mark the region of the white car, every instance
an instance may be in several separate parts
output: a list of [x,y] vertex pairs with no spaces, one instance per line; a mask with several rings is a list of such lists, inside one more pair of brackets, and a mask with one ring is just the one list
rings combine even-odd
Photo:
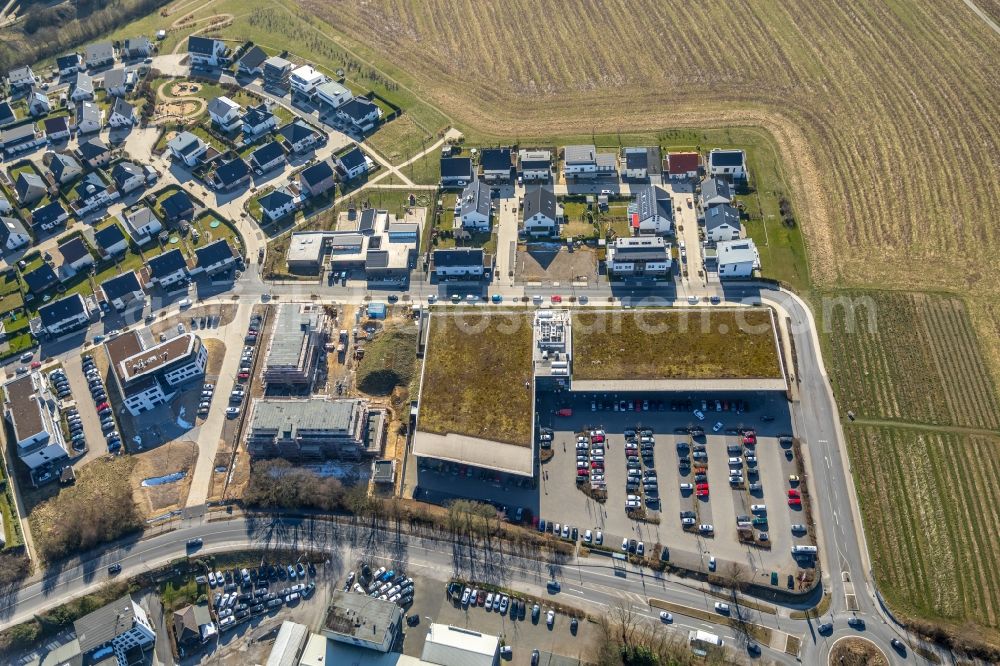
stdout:
[[672,622],[672,615],[668,612],[662,611],[658,614],[662,622],[667,623]]
[[554,623],[555,614],[553,610],[548,610],[546,618],[546,622],[549,627],[552,627]]
[[680,489],[682,492],[685,491],[692,491],[694,488],[693,484],[689,483],[681,483],[680,485]]
[[714,526],[711,524],[700,524],[698,528],[700,532],[706,534],[710,534],[714,532]]
[[492,609],[494,594],[491,592],[487,594],[486,600],[484,606],[488,610]]
[[694,416],[700,421],[704,421],[705,417],[704,413],[700,410],[697,409],[693,411]]
[[583,535],[583,543],[589,544],[592,542],[593,536],[591,529],[586,529]]
[[561,536],[564,538],[569,538],[570,534],[570,526],[567,524],[563,524],[561,532]]
[[466,587],[463,592],[461,599],[462,606],[466,606],[469,604],[471,593],[471,588]]
[[506,613],[509,603],[509,599],[507,595],[502,595],[500,601],[499,612],[502,614]]
[[628,540],[627,538],[623,538],[622,542],[621,549],[623,552],[627,552],[628,548]]
[[240,412],[240,407],[227,407],[226,412],[226,416],[232,418],[239,416]]
[[642,503],[638,500],[627,500],[625,504],[625,509],[635,508],[639,508]]
[[642,556],[644,555],[644,543],[643,541],[639,541],[637,545],[636,551],[637,555]]
[[597,531],[594,538],[594,543],[597,545],[602,545],[603,543],[603,534],[601,531]]
[[721,602],[715,602],[714,607],[717,612],[721,614],[729,614],[730,610],[730,606],[728,604]]
[[216,585],[216,578],[215,573],[210,571],[208,575],[208,580],[210,588],[214,588]]
[[501,604],[501,600],[502,598],[500,593],[496,593],[493,600],[493,611],[499,611]]
[[713,432],[719,432],[724,426],[722,422],[716,422],[713,426]]
[[709,571],[713,571],[713,573],[716,569],[717,564],[715,556],[711,556],[709,560],[709,566],[708,564]]

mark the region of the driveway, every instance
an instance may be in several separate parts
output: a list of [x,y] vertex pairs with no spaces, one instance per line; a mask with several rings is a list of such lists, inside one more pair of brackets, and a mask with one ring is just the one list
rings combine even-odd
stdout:
[[500,187],[500,198],[497,213],[497,228],[498,236],[496,256],[496,270],[499,276],[493,283],[513,286],[519,221],[519,206],[520,196],[515,188],[511,186]]

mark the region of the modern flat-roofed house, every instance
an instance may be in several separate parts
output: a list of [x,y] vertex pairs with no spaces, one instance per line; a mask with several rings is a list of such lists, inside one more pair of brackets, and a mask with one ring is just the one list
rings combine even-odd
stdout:
[[552,156],[550,150],[529,150],[523,149],[519,151],[519,173],[524,182],[539,181],[548,181],[551,177]]
[[322,309],[311,305],[284,303],[279,306],[274,331],[267,348],[262,379],[267,385],[298,386],[311,387],[325,353],[324,349],[329,333],[329,321]]
[[56,63],[60,76],[63,77],[76,73],[80,69],[82,61],[81,56],[77,53],[70,53],[57,58]]
[[248,185],[251,180],[251,170],[249,166],[242,158],[238,157],[216,168],[214,175],[214,180],[216,188],[221,191],[228,191]]
[[32,211],[31,218],[32,227],[44,231],[48,231],[67,220],[69,214],[63,207],[59,200],[55,200],[44,206],[38,208]]
[[376,103],[363,97],[354,97],[341,105],[337,110],[337,115],[344,123],[350,123],[357,132],[367,132],[375,127],[382,115],[382,110]]
[[123,216],[125,231],[136,244],[142,245],[150,241],[154,235],[159,234],[162,229],[162,225],[159,219],[151,209],[147,207],[142,207],[134,211]]
[[128,331],[106,342],[104,346],[109,363],[111,382],[115,384],[126,408],[134,417],[167,402],[174,397],[182,385],[197,378],[203,377],[207,363],[208,353],[199,336],[192,333],[181,334],[149,347],[143,337],[136,331]]
[[128,194],[145,185],[146,181],[146,176],[144,170],[134,163],[127,161],[116,163],[111,172],[111,177],[119,192],[123,195]]
[[344,180],[352,180],[361,176],[368,172],[368,160],[361,149],[355,145],[350,151],[336,158],[338,166],[342,173]]
[[131,127],[135,124],[136,120],[133,106],[122,97],[116,97],[111,109],[111,112],[108,119],[108,126],[116,128]]
[[246,51],[240,58],[237,63],[238,72],[247,76],[257,76],[262,74],[264,63],[268,58],[266,52],[258,46],[255,45]]
[[526,186],[523,201],[522,220],[525,231],[532,236],[546,235],[550,236],[558,234],[559,226],[558,226],[561,216],[554,192],[550,186],[533,184]]
[[120,599],[76,620],[73,624],[83,662],[89,664],[106,664],[113,654],[118,666],[128,666],[144,662],[144,656],[153,646],[156,638],[155,629],[144,609],[127,594]]
[[224,42],[220,40],[193,35],[188,38],[188,55],[192,67],[219,67],[227,63],[228,50]]
[[632,188],[635,195],[634,210],[630,210],[632,228],[641,235],[660,235],[673,233],[673,219],[671,199],[667,193],[654,185],[643,185]]
[[167,145],[174,159],[178,160],[189,167],[196,167],[208,148],[208,144],[199,137],[188,131],[183,131],[171,139]]
[[168,289],[188,278],[188,267],[183,255],[179,249],[174,249],[150,259],[147,264],[148,266],[150,282],[164,289]]
[[706,239],[710,242],[719,242],[739,239],[741,230],[739,212],[729,204],[720,204],[705,210],[705,221]]
[[104,257],[124,254],[128,246],[127,239],[124,233],[117,224],[111,223],[101,229],[94,232],[94,241],[97,248]]
[[286,186],[272,191],[259,198],[258,201],[264,215],[269,221],[275,221],[293,212],[297,209],[300,202],[300,195],[291,191],[291,188]]
[[96,70],[113,64],[115,56],[114,48],[112,42],[101,42],[85,47],[84,63],[89,70]]
[[67,116],[59,116],[44,119],[43,124],[44,130],[50,142],[57,142],[69,138],[71,133]]
[[454,249],[438,249],[433,251],[432,256],[433,274],[440,279],[455,278],[462,278],[481,279],[487,275],[485,254],[482,249],[474,248],[456,248]]
[[265,173],[284,165],[285,161],[285,154],[280,144],[275,141],[270,141],[253,151],[249,157],[249,163],[256,173],[261,174]]
[[703,180],[701,184],[701,205],[705,210],[713,206],[723,204],[731,204],[733,199],[732,189],[729,182],[722,178],[714,177],[710,177]]
[[41,468],[54,468],[68,460],[68,452],[62,434],[58,412],[54,408],[54,402],[44,379],[39,372],[31,372],[12,379],[4,384],[3,391],[5,415],[12,429],[14,447],[19,458],[32,472],[32,481],[38,483],[35,471]]
[[193,217],[194,209],[194,205],[186,191],[179,190],[163,200],[160,205],[166,222],[173,223]]
[[735,182],[745,181],[747,177],[746,156],[744,150],[720,149],[713,149],[708,155],[708,176],[727,176]]
[[635,180],[655,179],[654,182],[659,182],[659,177],[662,172],[662,167],[659,147],[625,147],[624,152],[624,158],[625,164],[624,177]]
[[288,79],[293,91],[309,97],[311,97],[317,86],[326,81],[327,77],[309,65],[302,65],[292,71]]
[[46,143],[47,139],[45,131],[36,131],[34,122],[9,127],[0,132],[0,147],[7,158],[32,150]]
[[278,129],[278,133],[286,145],[286,149],[290,152],[296,154],[303,153],[322,143],[324,135],[300,119],[296,119]]
[[34,203],[42,199],[48,192],[48,187],[42,177],[32,171],[23,171],[19,173],[15,182],[15,192],[19,202],[23,207]]
[[242,107],[227,96],[220,96],[213,99],[208,105],[207,109],[212,122],[217,128],[224,132],[233,132],[239,127],[242,121]]
[[608,248],[607,255],[607,269],[610,274],[617,277],[648,277],[661,278],[669,275],[672,263],[671,247],[661,236],[642,236],[639,237],[616,238]]
[[513,166],[512,161],[512,152],[510,148],[490,148],[481,150],[480,163],[483,173],[483,178],[487,183],[500,182],[505,182],[510,180]]
[[94,99],[95,89],[93,79],[89,74],[81,71],[77,74],[75,83],[70,94],[70,99],[75,102],[80,102]]
[[257,106],[252,106],[248,108],[242,119],[242,132],[245,140],[252,140],[263,134],[272,130],[277,126],[277,117],[271,112],[266,103],[262,103]]
[[300,189],[304,196],[311,197],[318,196],[326,192],[335,187],[336,182],[334,169],[329,160],[323,160],[303,170],[299,175]]
[[753,271],[760,268],[760,261],[758,251],[751,238],[737,240],[718,242],[716,256],[719,278],[740,278],[753,276]]
[[12,95],[29,90],[38,83],[38,79],[29,66],[23,66],[9,71],[8,76],[8,85]]
[[461,225],[467,230],[480,231],[489,231],[492,206],[490,187],[482,181],[473,181],[463,190],[459,204]]
[[293,460],[338,458],[357,460],[366,455],[377,455],[382,433],[374,430],[384,427],[380,419],[374,418],[382,412],[370,412],[366,402],[358,399],[307,398],[303,399],[258,399],[253,404],[247,436],[247,450],[251,457],[280,457]]
[[145,295],[138,277],[134,271],[129,271],[103,282],[100,286],[105,301],[117,311],[121,312],[128,308],[131,303],[142,303]]
[[97,103],[85,101],[77,105],[75,122],[79,134],[87,134],[100,131],[103,125],[103,111]]
[[266,87],[274,87],[287,88],[289,81],[289,77],[293,67],[292,63],[285,59],[277,56],[273,56],[264,61],[263,67],[263,74],[264,82]]
[[349,89],[337,81],[330,80],[315,87],[315,95],[316,99],[328,105],[333,109],[337,109],[353,97],[353,95]]
[[204,275],[213,276],[228,270],[236,265],[238,257],[225,239],[219,239],[195,251],[196,259],[196,270]]
[[565,177],[589,177],[595,175],[597,170],[596,158],[597,152],[595,145],[571,145],[564,148],[563,170]]
[[14,217],[1,216],[0,219],[0,246],[5,251],[13,251],[31,243],[31,236],[20,220]]
[[83,297],[79,294],[73,294],[56,301],[51,302],[39,308],[39,315],[44,332],[48,335],[53,337],[83,328],[89,323],[91,314]]
[[471,158],[465,157],[446,157],[440,159],[441,183],[441,188],[447,188],[464,187],[473,180],[473,168]]
[[126,60],[144,59],[151,56],[155,50],[152,42],[145,35],[133,38],[128,38],[124,41],[121,53],[121,59]]
[[94,168],[108,164],[112,156],[112,153],[108,146],[98,137],[93,137],[85,141],[79,143],[76,153],[80,160],[89,167]]

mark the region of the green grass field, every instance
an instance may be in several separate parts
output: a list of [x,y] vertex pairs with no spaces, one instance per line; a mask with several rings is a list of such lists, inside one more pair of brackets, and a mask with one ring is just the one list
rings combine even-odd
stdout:
[[765,309],[689,311],[675,309],[581,312],[573,315],[573,375],[575,379],[636,379],[781,378],[780,363],[769,311]]
[[365,347],[365,355],[358,365],[356,377],[356,384],[359,390],[370,395],[383,396],[390,395],[396,388],[409,386],[417,370],[417,327],[408,325],[389,328],[378,333],[375,339]]
[[533,412],[531,386],[532,380],[532,332],[530,315],[508,310],[464,312],[447,309],[432,313],[420,404],[419,430],[438,434],[453,433],[530,447]]

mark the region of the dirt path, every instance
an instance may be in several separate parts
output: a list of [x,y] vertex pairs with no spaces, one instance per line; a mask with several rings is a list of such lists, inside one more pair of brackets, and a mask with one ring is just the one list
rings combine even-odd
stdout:
[[[190,95],[173,96],[173,91],[168,95],[165,91],[166,87],[179,85],[173,80],[168,80],[161,84],[156,92],[158,100],[162,102],[157,104],[153,124],[162,124],[166,122],[182,121],[202,114],[207,107],[207,102],[202,98]],[[199,85],[197,84],[182,84],[186,85]]]

